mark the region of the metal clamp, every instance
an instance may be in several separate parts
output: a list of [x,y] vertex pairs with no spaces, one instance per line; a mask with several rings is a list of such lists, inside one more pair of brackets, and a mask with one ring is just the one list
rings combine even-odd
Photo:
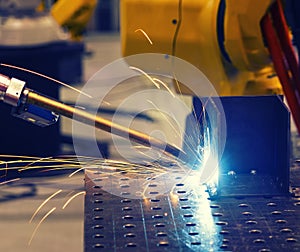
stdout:
[[25,86],[25,82],[17,79],[12,77],[4,95],[4,102],[9,104],[15,107],[17,107],[19,103],[20,99],[21,96]]

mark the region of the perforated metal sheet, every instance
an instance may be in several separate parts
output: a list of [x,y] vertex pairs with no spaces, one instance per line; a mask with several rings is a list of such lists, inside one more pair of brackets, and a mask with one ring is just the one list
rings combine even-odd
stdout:
[[[129,189],[120,182],[120,196],[113,195],[103,190],[101,185],[108,182],[100,179],[90,170],[86,176],[85,221],[85,251],[209,251],[300,251],[300,195],[282,197],[251,197],[237,198],[231,197],[214,200],[208,198],[205,188],[200,186],[190,191],[189,186],[179,181],[170,194],[155,196],[155,183],[153,183],[153,192],[154,196],[150,199],[130,199],[125,197]],[[297,187],[293,187],[294,191],[298,191]],[[295,183],[299,180],[294,178]]]

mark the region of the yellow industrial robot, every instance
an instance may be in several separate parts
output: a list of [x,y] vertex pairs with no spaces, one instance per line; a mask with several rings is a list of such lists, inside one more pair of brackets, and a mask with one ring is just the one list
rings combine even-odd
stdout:
[[[260,23],[262,18],[267,12],[273,1],[247,0],[242,1],[232,0],[223,1],[217,0],[206,1],[202,0],[155,0],[151,1],[143,0],[121,0],[121,29],[122,51],[125,56],[133,54],[150,52],[170,54],[186,60],[200,69],[213,84],[220,95],[262,94],[281,93],[281,86],[276,78],[270,78],[274,73],[271,60],[263,39]],[[141,30],[145,32],[152,42],[147,41],[145,35]]]
[[[52,15],[59,25],[67,29],[70,33],[72,39],[76,40],[80,40],[83,32],[85,28],[93,13],[98,1],[96,0],[76,0],[71,3],[67,0],[60,0],[55,2],[52,6],[50,11]],[[38,8],[39,12],[45,10],[45,3],[46,2],[42,1]]]
[[[300,79],[299,66],[294,52],[281,1],[267,0],[263,1],[257,0],[246,0],[242,2],[235,0],[217,0],[205,1],[191,0],[165,1],[155,0],[151,1],[141,0],[121,0],[121,29],[122,49],[124,56],[139,53],[164,53],[184,59],[200,69],[208,78],[221,96],[250,95],[280,94],[284,92],[299,132],[300,132]],[[190,92],[182,86],[180,91],[187,94]],[[151,39],[151,43],[146,41],[146,37]]]

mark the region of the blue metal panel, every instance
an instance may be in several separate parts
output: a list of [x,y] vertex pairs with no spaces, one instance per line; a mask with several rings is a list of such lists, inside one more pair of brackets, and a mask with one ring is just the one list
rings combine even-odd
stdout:
[[[277,194],[287,193],[289,185],[290,147],[290,118],[289,113],[280,96],[253,96],[249,97],[220,97],[222,103],[226,119],[226,127],[227,131],[225,148],[221,160],[219,168],[219,191],[223,195],[255,195],[268,194],[272,195]],[[194,107],[196,117],[200,118],[203,114],[203,109],[202,104],[198,98],[194,98]],[[219,127],[215,121],[210,123],[210,128]],[[203,134],[203,130],[199,130],[199,134]]]

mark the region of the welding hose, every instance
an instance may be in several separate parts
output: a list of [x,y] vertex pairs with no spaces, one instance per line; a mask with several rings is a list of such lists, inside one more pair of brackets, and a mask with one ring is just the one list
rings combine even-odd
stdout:
[[[262,31],[268,47],[274,66],[276,72],[280,81],[289,106],[299,133],[300,133],[300,92],[299,88],[300,83],[297,83],[298,77],[298,70],[294,71],[297,66],[297,61],[296,63],[295,63],[293,57],[290,52],[291,49],[287,42],[288,38],[288,34],[280,23],[279,21],[274,22],[276,18],[279,13],[279,7],[278,3],[274,3],[276,4],[271,8],[271,13],[267,13],[263,18],[261,23]],[[273,26],[273,22],[278,26],[279,28]],[[289,69],[287,63],[288,61]]]
[[281,43],[282,50],[287,60],[286,63],[287,63],[292,75],[294,79],[294,83],[295,87],[298,91],[300,94],[300,74],[298,66],[298,64],[295,52],[290,38],[288,26],[285,18],[281,2],[277,0],[271,7],[270,11],[271,13],[273,23],[277,33],[278,35],[280,45]]
[[181,150],[175,146],[164,142],[156,138],[154,138],[144,133],[116,124],[109,120],[103,118],[97,115],[92,114],[88,112],[65,104],[40,94],[28,89],[24,90],[24,95],[26,98],[26,103],[31,104],[47,109],[56,113],[75,120],[97,128],[131,140],[137,143],[150,148],[150,147],[172,156],[178,158],[184,162],[186,158],[186,154]]

